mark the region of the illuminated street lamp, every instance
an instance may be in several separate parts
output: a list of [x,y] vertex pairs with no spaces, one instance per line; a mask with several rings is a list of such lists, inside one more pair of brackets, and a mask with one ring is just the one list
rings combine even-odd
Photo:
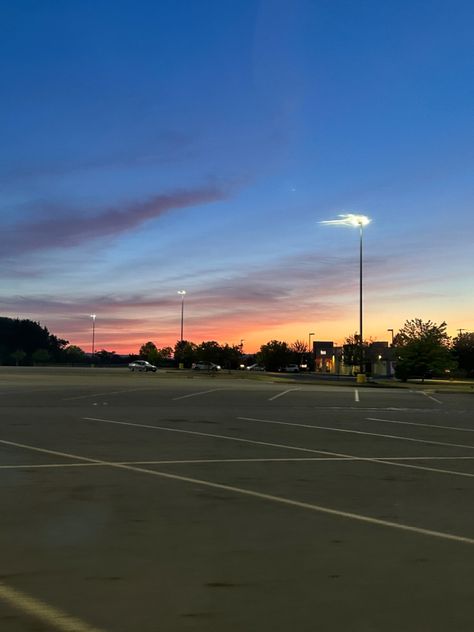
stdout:
[[92,365],[94,361],[95,351],[95,326],[96,314],[91,314],[90,316],[92,319],[92,355],[91,353]]
[[182,299],[181,304],[181,335],[180,340],[182,344],[183,341],[183,332],[184,312],[184,298],[186,294],[186,290],[181,290],[176,292],[180,295]]
[[339,215],[339,219],[322,221],[321,224],[346,226],[359,228],[360,241],[359,252],[359,275],[360,279],[359,296],[359,333],[360,355],[360,373],[364,374],[363,343],[363,228],[371,222],[370,218],[364,215],[359,215],[349,213],[351,214],[343,214]]

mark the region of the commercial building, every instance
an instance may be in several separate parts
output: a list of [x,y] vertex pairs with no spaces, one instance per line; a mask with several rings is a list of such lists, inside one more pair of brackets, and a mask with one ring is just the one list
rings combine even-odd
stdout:
[[[316,373],[347,375],[351,375],[357,373],[359,369],[359,363],[354,361],[354,347],[351,355],[350,350],[350,345],[341,346],[337,346],[331,341],[313,341],[312,348],[312,352],[314,363]],[[376,341],[364,346],[364,356],[365,372],[370,375],[379,376],[392,376],[394,373],[394,362],[393,351],[388,342],[382,341]]]

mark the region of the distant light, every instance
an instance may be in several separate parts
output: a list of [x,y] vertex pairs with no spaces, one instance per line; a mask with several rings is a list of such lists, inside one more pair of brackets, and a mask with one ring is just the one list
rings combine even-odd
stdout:
[[325,220],[318,223],[328,225],[341,225],[357,227],[362,227],[368,225],[372,221],[368,216],[349,213],[350,214],[340,214],[339,217],[341,219],[329,220]]
[[327,351],[326,353],[326,350],[320,350],[320,355],[326,355]]
[[95,320],[96,318],[96,314],[91,314],[90,317]]
[[186,292],[185,290],[180,290],[176,292],[178,293],[178,294],[183,296],[187,293]]

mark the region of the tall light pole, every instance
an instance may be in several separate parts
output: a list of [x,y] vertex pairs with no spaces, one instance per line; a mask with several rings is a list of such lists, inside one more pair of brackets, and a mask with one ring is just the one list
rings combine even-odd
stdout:
[[91,314],[90,316],[92,319],[92,347],[91,360],[92,364],[94,363],[95,349],[95,328],[96,314]]
[[328,225],[339,225],[359,228],[359,334],[360,356],[360,373],[364,374],[363,341],[363,228],[371,222],[370,218],[364,215],[350,214],[343,214],[339,215],[340,219],[330,220],[319,222]]
[[387,331],[390,332],[391,332],[391,345],[393,348],[394,336],[394,329],[392,328],[388,328]]
[[[310,357],[311,358],[312,353],[311,352],[311,339],[315,334],[314,332],[310,332],[309,334],[308,341],[308,352],[309,356],[308,361]],[[308,369],[309,371],[309,367],[308,365]]]
[[186,294],[186,290],[180,290],[176,292],[178,293],[176,294],[181,295],[182,300],[181,301],[181,329],[180,338],[181,344],[183,341],[183,333],[184,313],[184,298]]

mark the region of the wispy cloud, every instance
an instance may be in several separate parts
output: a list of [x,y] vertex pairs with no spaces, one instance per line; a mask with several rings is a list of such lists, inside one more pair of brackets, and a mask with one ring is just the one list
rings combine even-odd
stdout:
[[3,185],[16,184],[23,181],[36,180],[43,178],[52,178],[91,171],[139,167],[175,163],[183,160],[196,153],[195,138],[190,135],[175,131],[163,131],[151,136],[137,140],[135,146],[128,145],[121,147],[116,147],[101,153],[96,149],[96,154],[89,157],[79,157],[72,155],[65,160],[51,160],[47,162],[36,160],[26,164],[24,159],[18,163],[0,165],[0,181]]
[[[255,338],[260,330],[267,337],[295,323],[308,323],[309,331],[318,323],[318,330],[335,331],[344,326],[348,333],[355,316],[358,297],[358,263],[355,256],[334,257],[307,252],[296,256],[284,257],[230,272],[223,278],[211,280],[205,262],[192,276],[192,283],[186,285],[185,324],[186,336],[197,342],[207,339],[215,339],[221,342]],[[180,300],[167,282],[161,279],[161,289],[131,291],[127,289],[93,294],[82,289],[80,294],[60,293],[61,299],[45,293],[34,296],[11,296],[0,301],[0,309],[5,313],[39,320],[55,333],[78,344],[89,344],[90,314],[97,313],[102,344],[118,349],[131,350],[147,338],[162,344],[175,344],[179,332]],[[392,257],[367,255],[365,264],[367,317],[387,309],[393,315],[403,311],[401,307],[414,298],[425,303],[430,310],[429,317],[437,318],[436,305],[442,297],[440,288],[425,283],[420,293],[420,281],[424,272],[421,267],[414,270],[411,261],[401,261],[394,267]],[[404,312],[402,321],[413,314]]]
[[144,201],[132,203],[121,208],[108,208],[91,217],[66,208],[62,214],[53,216],[46,213],[41,219],[21,223],[13,227],[9,226],[4,231],[4,241],[0,254],[0,258],[9,258],[32,252],[77,246],[87,241],[107,236],[114,236],[136,228],[148,220],[155,219],[173,210],[203,204],[215,202],[226,198],[229,193],[213,185],[201,188],[176,191],[166,194],[159,194]]

